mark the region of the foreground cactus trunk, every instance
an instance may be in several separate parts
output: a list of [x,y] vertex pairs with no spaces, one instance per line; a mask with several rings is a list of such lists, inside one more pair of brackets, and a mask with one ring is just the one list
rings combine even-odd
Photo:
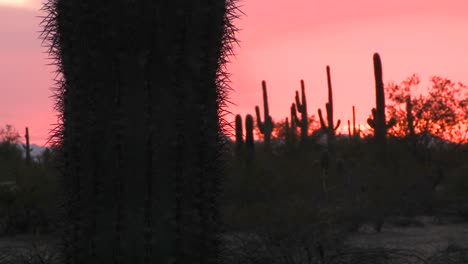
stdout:
[[45,19],[44,39],[48,42],[61,74],[56,91],[56,105],[61,122],[50,139],[62,150],[62,180],[63,202],[61,235],[63,242],[63,263],[218,263],[220,254],[218,197],[222,172],[223,131],[226,127],[223,117],[227,93],[229,89],[224,65],[231,50],[236,30],[232,24],[236,8],[232,0],[208,0],[203,3],[177,0],[156,1],[77,1],[51,0],[43,8],[50,14]]

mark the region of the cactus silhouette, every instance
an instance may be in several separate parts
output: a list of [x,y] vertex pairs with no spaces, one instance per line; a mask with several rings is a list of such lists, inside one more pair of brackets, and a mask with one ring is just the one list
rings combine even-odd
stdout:
[[[301,128],[301,144],[304,145],[307,139],[308,135],[308,124],[309,126],[308,119],[307,106],[304,81],[302,80],[300,81],[301,87],[301,98],[299,98],[299,94],[296,90],[295,97],[295,102],[296,102],[294,111],[292,117],[292,121],[294,117],[294,120],[295,124]],[[301,113],[301,119],[298,119],[296,112],[297,109],[297,112]]]
[[336,124],[337,125],[334,125],[333,114],[333,101],[332,90],[330,74],[330,68],[328,65],[326,68],[327,75],[328,93],[328,103],[326,103],[327,120],[326,124],[325,121],[322,115],[322,113],[321,109],[318,109],[318,113],[320,121],[321,127],[325,129],[330,137],[333,139],[335,136],[335,132],[338,128],[340,125],[341,121],[339,119]]
[[62,263],[220,263],[220,214],[218,204],[223,165],[221,157],[228,122],[223,118],[230,88],[228,75],[224,69],[233,48],[236,29],[233,25],[237,10],[234,0],[208,1],[201,3],[174,0],[127,2],[129,1],[51,0],[42,7],[49,13],[43,21],[44,29],[42,37],[48,45],[60,73],[55,96],[61,122],[53,132],[50,141],[60,149],[62,170],[61,184],[62,197],[61,224],[58,230],[62,238]]
[[296,124],[297,116],[295,119],[296,113],[296,107],[294,103],[293,102],[290,108],[290,117],[291,121],[289,125],[289,120],[290,119],[286,118],[286,125],[287,123],[286,132],[286,140],[288,145],[292,148],[295,146],[297,139],[296,129],[297,123]]
[[334,126],[333,111],[333,102],[332,89],[330,73],[330,68],[328,65],[326,68],[327,75],[328,93],[328,103],[326,103],[327,121],[326,124],[322,114],[321,109],[318,109],[318,113],[322,129],[324,129],[327,133],[327,140],[329,159],[330,159],[331,173],[334,173],[336,163],[335,142],[336,141],[335,136],[335,132],[338,128],[341,122],[339,119]]
[[239,156],[242,150],[243,144],[244,143],[243,136],[243,128],[242,119],[241,115],[236,115],[235,120],[235,134],[236,138],[235,149],[236,155]]
[[260,114],[260,111],[258,106],[255,107],[256,114],[257,120],[257,125],[260,131],[264,136],[264,138],[265,150],[270,151],[271,149],[270,143],[271,137],[271,133],[273,129],[273,122],[271,117],[269,114],[269,110],[267,93],[266,82],[262,81],[263,100],[264,110],[264,121],[262,122]]
[[372,117],[367,120],[369,126],[374,129],[374,135],[376,143],[380,146],[380,150],[386,154],[387,130],[392,127],[396,124],[396,120],[392,118],[389,122],[386,121],[385,110],[385,98],[383,81],[382,72],[382,65],[380,57],[378,53],[375,53],[373,56],[376,93],[376,108],[372,108]]
[[359,138],[360,136],[360,128],[359,130],[356,126],[355,115],[355,107],[353,104],[352,109],[352,130],[351,128],[351,124],[349,119],[348,122],[348,129],[350,137],[355,138]]
[[245,143],[248,149],[254,149],[254,142],[253,131],[254,129],[253,118],[249,113],[246,117],[245,123],[246,129],[246,139]]
[[248,114],[246,117],[245,121],[246,131],[246,137],[245,141],[247,160],[248,164],[251,165],[254,153],[254,136],[253,138],[254,123],[252,115]]
[[25,151],[25,156],[26,164],[30,164],[31,162],[31,156],[30,154],[32,150],[30,147],[29,135],[29,131],[27,126],[25,129],[25,139],[26,143],[23,147]]

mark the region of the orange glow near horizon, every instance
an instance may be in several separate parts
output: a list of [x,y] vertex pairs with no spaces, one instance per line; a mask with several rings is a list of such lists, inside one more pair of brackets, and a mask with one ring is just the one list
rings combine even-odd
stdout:
[[[436,75],[448,78],[453,81],[468,84],[468,62],[466,50],[468,46],[468,18],[465,13],[468,8],[468,0],[449,0],[443,1],[421,0],[406,1],[338,0],[319,1],[299,0],[288,1],[243,0],[241,9],[245,14],[235,23],[241,30],[237,36],[241,46],[236,48],[236,54],[228,68],[232,75],[232,92],[229,99],[236,105],[230,105],[228,110],[234,114],[227,116],[228,121],[233,121],[236,114],[256,116],[254,109],[257,104],[263,113],[261,81],[266,80],[268,91],[270,114],[276,122],[289,116],[289,108],[294,99],[294,92],[300,89],[300,80],[304,79],[309,115],[317,115],[317,108],[324,109],[327,98],[326,74],[325,67],[330,64],[334,101],[335,119],[341,119],[342,127],[339,132],[347,134],[347,120],[352,118],[352,105],[356,106],[356,121],[364,130],[371,109],[375,104],[375,94],[372,57],[374,52],[378,52],[382,60],[384,82],[394,81],[398,83],[415,73],[419,74],[421,80],[420,89],[429,84],[429,76]],[[10,123],[23,135],[24,127],[29,126],[31,143],[41,145],[46,142],[49,131],[54,128],[56,121],[50,89],[53,85],[55,67],[46,65],[50,63],[38,37],[40,18],[40,0],[0,0],[0,32],[2,39],[0,46],[0,79],[1,98],[0,127]]]

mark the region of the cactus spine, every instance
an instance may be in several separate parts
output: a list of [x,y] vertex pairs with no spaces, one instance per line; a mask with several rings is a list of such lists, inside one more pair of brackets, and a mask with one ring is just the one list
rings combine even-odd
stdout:
[[376,102],[376,108],[372,108],[372,114],[373,118],[369,118],[367,121],[370,127],[374,129],[374,137],[376,142],[380,147],[380,149],[386,156],[387,132],[388,129],[395,125],[396,120],[392,118],[387,124],[385,110],[385,97],[383,81],[382,72],[382,65],[380,57],[378,53],[373,54],[374,72],[375,80]]
[[[301,87],[301,98],[299,98],[299,94],[297,90],[296,89],[295,98],[295,102],[296,102],[294,111],[292,117],[292,118],[298,127],[299,125],[301,129],[301,144],[304,145],[307,139],[308,135],[308,124],[309,126],[308,119],[307,106],[304,81],[302,80],[300,81]],[[296,113],[296,110],[301,113],[301,119],[299,120]]]
[[272,149],[271,148],[270,144],[271,138],[271,133],[273,129],[273,124],[271,116],[269,114],[269,110],[267,93],[266,82],[262,81],[263,100],[264,110],[264,121],[262,122],[260,115],[260,111],[258,106],[255,107],[256,114],[257,120],[257,125],[260,131],[264,136],[265,151],[266,150],[268,151]]

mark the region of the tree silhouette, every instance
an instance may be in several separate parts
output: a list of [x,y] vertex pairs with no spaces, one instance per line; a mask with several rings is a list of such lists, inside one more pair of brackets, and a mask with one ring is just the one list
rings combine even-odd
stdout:
[[397,125],[389,132],[396,136],[405,136],[409,135],[406,106],[408,99],[411,104],[414,129],[416,134],[425,132],[443,139],[460,142],[465,140],[468,121],[468,88],[462,83],[455,83],[448,79],[436,76],[430,78],[431,85],[427,89],[427,94],[413,95],[412,91],[419,85],[420,81],[418,75],[414,74],[398,85],[394,83],[389,83],[386,88],[389,101],[388,110],[389,115],[397,120]]

